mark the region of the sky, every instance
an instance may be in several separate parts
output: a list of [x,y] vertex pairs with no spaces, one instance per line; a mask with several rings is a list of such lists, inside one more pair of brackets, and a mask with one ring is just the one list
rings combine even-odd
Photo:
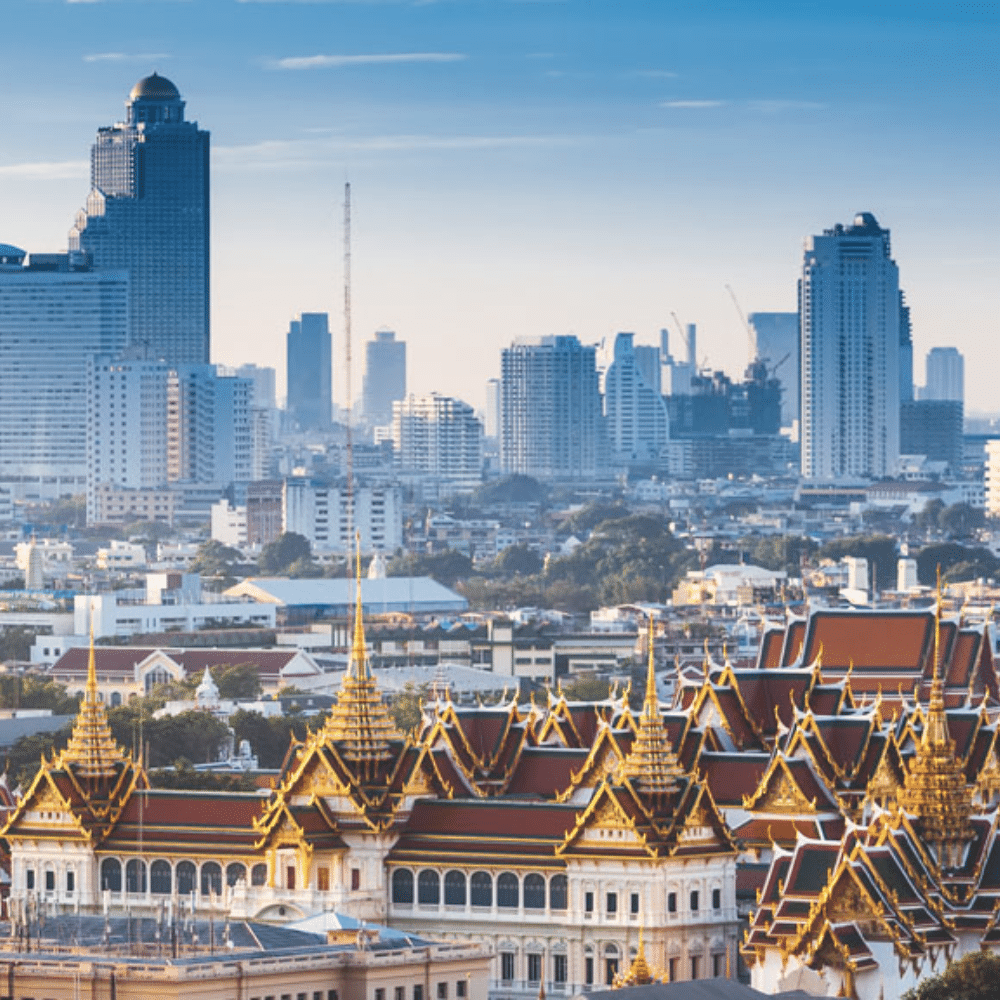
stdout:
[[794,311],[804,239],[867,210],[892,231],[892,249],[913,315],[916,383],[923,383],[923,356],[932,345],[955,345],[966,355],[966,411],[998,411],[994,349],[999,328],[1000,7],[994,2],[698,2],[655,0],[4,0],[0,55],[5,72],[0,109],[0,240],[34,252],[64,250],[68,229],[87,196],[89,149],[97,128],[123,119],[125,98],[135,81],[155,70],[173,80],[187,103],[186,114],[212,133],[212,359],[217,362],[270,364],[284,381],[284,340],[290,318],[303,311],[329,311],[335,342],[335,397],[343,402],[343,203],[345,182],[352,188],[353,394],[360,393],[364,341],[387,327],[408,343],[408,390],[456,395],[482,407],[486,380],[499,374],[500,349],[516,338],[569,333],[609,349],[617,331],[633,331],[638,343],[658,343],[660,328],[672,328],[674,353],[681,353],[673,318],[698,324],[699,360],[738,377],[749,359],[747,337],[727,284],[744,311]]

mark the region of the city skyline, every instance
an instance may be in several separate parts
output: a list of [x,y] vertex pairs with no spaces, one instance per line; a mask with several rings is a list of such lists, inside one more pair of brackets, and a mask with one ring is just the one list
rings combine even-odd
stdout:
[[674,313],[698,325],[702,355],[735,375],[746,363],[746,336],[724,286],[731,283],[745,311],[791,311],[803,240],[833,220],[871,210],[893,232],[895,257],[905,271],[917,358],[936,345],[955,345],[968,359],[967,410],[992,408],[987,352],[995,320],[996,253],[990,238],[1000,211],[994,191],[997,91],[990,59],[997,37],[996,16],[970,8],[944,12],[927,3],[875,14],[853,4],[822,13],[771,3],[747,13],[730,3],[697,13],[677,5],[510,3],[32,3],[13,2],[0,48],[10,72],[5,137],[0,144],[0,239],[33,253],[63,251],[73,214],[86,197],[89,150],[95,127],[125,116],[121,102],[135,81],[155,70],[175,82],[200,126],[213,132],[213,362],[281,365],[287,317],[306,310],[330,312],[335,357],[341,356],[340,220],[343,180],[354,185],[354,395],[361,387],[358,347],[385,325],[410,345],[409,390],[453,394],[482,406],[486,380],[499,374],[500,351],[516,337],[575,334],[585,343],[613,343],[615,332],[632,331],[641,344],[655,344]]

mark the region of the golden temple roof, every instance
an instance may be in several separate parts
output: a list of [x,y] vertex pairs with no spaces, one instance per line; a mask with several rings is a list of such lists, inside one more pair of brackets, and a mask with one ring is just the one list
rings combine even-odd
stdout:
[[402,739],[383,701],[376,682],[370,670],[366,654],[361,587],[360,546],[359,541],[356,557],[356,604],[355,623],[351,658],[343,679],[337,702],[333,708],[324,730],[325,737],[336,744],[344,762],[372,763],[392,760],[395,756],[389,741]]
[[653,632],[653,621],[650,617],[648,639],[648,661],[645,699],[635,738],[620,772],[638,792],[646,796],[665,797],[675,793],[678,787],[678,779],[685,775],[673,749],[662,718],[656,689]]

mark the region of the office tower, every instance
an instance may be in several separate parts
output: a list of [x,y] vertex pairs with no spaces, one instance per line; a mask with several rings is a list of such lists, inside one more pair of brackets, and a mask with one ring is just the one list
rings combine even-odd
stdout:
[[472,407],[460,400],[435,394],[423,396],[411,396],[393,404],[392,436],[396,465],[402,471],[473,488],[481,482],[483,467],[483,428]]
[[501,395],[501,385],[499,379],[494,378],[487,381],[486,388],[486,401],[484,427],[484,434],[486,438],[495,440],[499,438]]
[[901,403],[913,401],[914,397],[912,330],[910,308],[906,303],[904,291],[899,292],[899,363],[900,397]]
[[150,356],[166,360],[169,364],[206,363],[210,360],[209,235],[209,133],[183,117],[185,105],[173,83],[155,73],[135,84],[126,103],[126,122],[100,128],[91,152],[91,189],[85,210],[80,212],[70,233],[70,248],[89,252],[95,268],[128,270],[130,277],[131,341],[146,348]]
[[226,484],[250,481],[252,468],[251,406],[253,383],[248,379],[220,376],[213,365],[185,365],[169,372],[167,387],[167,468],[169,482]]
[[331,425],[332,403],[332,345],[327,313],[302,313],[298,319],[292,321],[287,336],[287,397],[286,406],[290,419],[301,431],[328,430]]
[[899,359],[900,304],[898,268],[890,255],[890,235],[870,213],[862,213],[848,226],[839,225],[807,240],[800,289],[801,345],[801,426],[802,474],[808,479],[873,478],[895,475],[898,465],[900,400]]
[[754,333],[757,349],[757,357],[766,363],[769,373],[781,383],[781,427],[791,427],[799,418],[800,365],[799,360],[799,316],[797,312],[755,312],[748,315],[748,321]]
[[98,354],[119,354],[128,342],[128,273],[90,269],[83,254],[32,254],[26,264],[24,251],[0,243],[0,485],[11,490],[15,499],[50,499],[63,495],[84,493],[87,480],[88,357]]
[[926,357],[925,379],[926,383],[921,397],[926,400],[948,400],[964,402],[964,357],[955,347],[935,347],[930,350]]
[[583,346],[575,336],[555,336],[532,341],[518,341],[502,351],[500,457],[503,471],[545,478],[592,479],[603,469],[602,458],[604,429],[594,346]]
[[388,425],[392,421],[394,403],[406,397],[406,343],[396,340],[394,331],[376,331],[375,339],[367,342],[363,386],[363,411],[365,421],[369,427]]
[[127,356],[118,358],[98,357],[90,359],[88,367],[87,446],[87,506],[88,524],[98,520],[98,493],[109,486],[132,490],[154,489],[167,484],[167,386],[170,369],[166,363]]
[[961,401],[942,399],[922,399],[902,402],[900,414],[900,453],[906,455],[921,455],[932,462],[944,462],[952,475],[960,471],[963,458],[963,405]]
[[633,333],[618,333],[615,339],[612,364],[608,368],[604,379],[605,419],[607,435],[613,458],[618,464],[630,465],[647,464],[655,461],[669,438],[667,409],[660,391],[660,353],[658,348],[635,347]]

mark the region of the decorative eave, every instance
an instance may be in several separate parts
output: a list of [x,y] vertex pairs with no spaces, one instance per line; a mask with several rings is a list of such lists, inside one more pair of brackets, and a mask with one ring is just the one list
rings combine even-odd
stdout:
[[[605,776],[615,774],[624,762],[626,756],[621,749],[609,724],[601,720],[598,727],[597,735],[593,742],[585,762],[579,770],[570,772],[571,778],[568,787],[556,796],[556,802],[566,802],[580,787],[596,787]],[[606,766],[601,771],[602,760],[613,756],[615,760],[610,767]]]

